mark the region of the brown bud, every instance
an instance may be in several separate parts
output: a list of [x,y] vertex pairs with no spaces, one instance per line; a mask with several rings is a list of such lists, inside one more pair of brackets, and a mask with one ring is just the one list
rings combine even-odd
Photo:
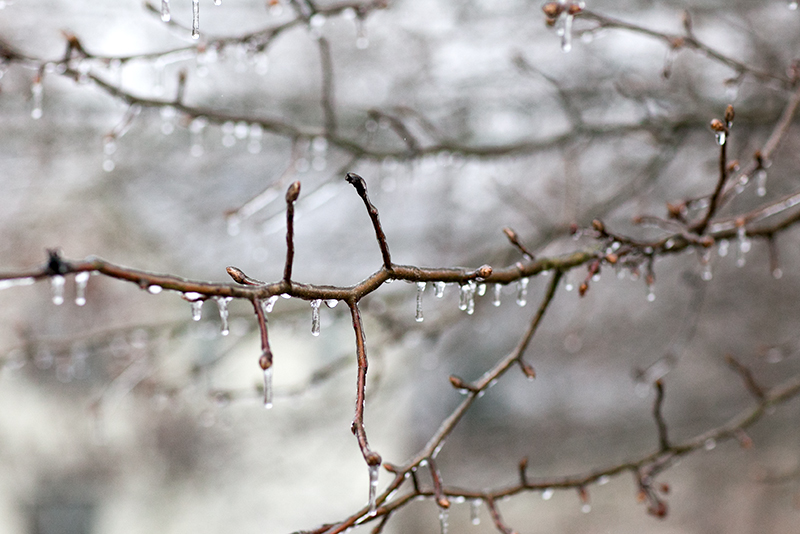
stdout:
[[461,390],[467,390],[471,391],[473,388],[462,379],[459,377],[454,375],[450,375],[449,379],[454,388]]
[[645,491],[641,488],[637,493],[636,498],[636,502],[638,503],[642,503],[647,499],[647,495]]
[[669,40],[672,49],[676,49],[680,48],[684,46],[685,42],[684,38],[680,37],[675,37]]
[[558,17],[562,12],[564,8],[563,4],[556,2],[548,2],[541,8],[548,19],[554,19]]
[[648,513],[656,517],[660,518],[664,518],[667,514],[667,506],[663,501],[659,501],[651,505],[648,509]]
[[671,488],[670,488],[669,484],[665,483],[660,483],[659,485],[659,489],[663,494],[667,494],[669,493]]
[[225,268],[227,272],[231,277],[234,281],[240,284],[245,284],[246,276],[241,270],[233,266],[229,266]]
[[732,124],[735,115],[733,106],[729,104],[726,109],[725,111],[725,115],[724,117],[726,122],[729,126]]
[[493,270],[491,266],[487,265],[484,265],[477,269],[477,276],[479,279],[483,279],[487,278],[492,275]]
[[570,235],[573,235],[578,233],[579,232],[579,228],[578,224],[573,222],[574,223],[570,223],[569,227],[569,231]]
[[265,352],[260,356],[259,360],[259,364],[262,370],[266,370],[270,368],[272,364],[272,353]]
[[295,181],[288,187],[285,199],[287,204],[290,204],[295,202],[299,196],[300,192],[301,185],[299,181]]
[[[523,374],[529,379],[536,379],[536,374],[535,369],[531,365],[524,361],[525,360],[520,359],[519,361]],[[527,459],[524,460],[527,462]]]
[[451,503],[450,503],[449,499],[445,496],[441,496],[438,500],[437,498],[437,504],[440,508],[444,508],[445,509],[449,508]]
[[517,241],[518,237],[515,231],[509,227],[504,227],[503,230],[504,234],[506,235],[508,239],[512,241]]
[[715,241],[711,236],[703,236],[699,241],[699,242],[704,248],[708,248],[714,245]]
[[381,455],[376,452],[370,450],[365,457],[366,462],[368,466],[379,466],[382,461]]
[[583,9],[580,5],[576,3],[573,3],[568,6],[567,11],[568,15],[575,15],[583,11]]
[[710,123],[710,127],[713,131],[718,132],[725,132],[726,128],[724,124],[718,119],[713,119]]
[[607,255],[606,254],[605,259],[608,263],[613,265],[617,263],[619,259],[617,254],[613,253],[611,253]]
[[592,226],[594,230],[598,232],[603,233],[605,232],[604,224],[598,219],[594,219],[592,222]]
[[588,283],[584,281],[584,282],[580,284],[579,289],[579,294],[581,297],[585,295],[589,288],[589,287]]
[[678,218],[682,217],[683,208],[683,204],[673,204],[668,202],[666,205],[668,213],[671,218]]
[[733,160],[728,164],[727,168],[728,172],[734,172],[738,170],[740,165],[738,160]]

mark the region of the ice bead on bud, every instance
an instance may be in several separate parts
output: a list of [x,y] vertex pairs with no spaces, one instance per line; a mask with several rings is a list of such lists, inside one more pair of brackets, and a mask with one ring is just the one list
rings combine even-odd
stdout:
[[417,289],[416,298],[415,321],[418,322],[422,322],[424,318],[422,305],[423,299],[423,294],[426,287],[426,282],[416,282]]
[[516,302],[518,306],[522,307],[526,306],[527,302],[527,290],[529,282],[529,278],[521,278],[517,283],[517,293]]
[[169,5],[170,0],[161,0],[161,8],[160,13],[162,21],[169,22],[171,18],[170,9],[170,3]]
[[227,306],[232,299],[232,297],[214,297],[218,307],[221,323],[221,335],[226,337],[229,333],[228,319],[229,313]]
[[191,37],[194,39],[198,39],[200,34],[199,33],[199,0],[192,0],[192,30]]
[[311,301],[312,315],[312,319],[311,332],[313,336],[319,336],[320,332],[320,314],[319,310],[322,300],[320,299],[315,299]]
[[373,515],[376,513],[377,505],[376,501],[377,499],[378,477],[380,464],[368,465],[369,477],[369,496],[368,501],[369,515]]
[[75,304],[78,306],[84,306],[86,303],[85,292],[88,282],[90,275],[89,271],[83,271],[75,274],[75,281],[76,289]]
[[53,304],[58,305],[63,304],[64,300],[64,293],[65,277],[61,275],[53,275],[50,280],[51,284],[52,296],[52,300]]

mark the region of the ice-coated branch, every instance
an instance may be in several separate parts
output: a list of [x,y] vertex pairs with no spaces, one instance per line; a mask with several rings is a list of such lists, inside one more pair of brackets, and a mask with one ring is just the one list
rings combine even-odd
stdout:
[[355,416],[352,425],[352,432],[356,436],[360,450],[368,466],[379,466],[382,461],[381,456],[369,448],[366,432],[364,426],[364,417],[366,397],[366,382],[368,363],[365,335],[359,309],[356,300],[349,300],[348,305],[350,309],[355,336],[358,367]]
[[393,271],[393,266],[385,234],[381,225],[377,208],[372,203],[369,198],[365,180],[357,174],[351,172],[346,175],[346,179],[354,188],[363,201],[366,207],[371,220],[382,255],[384,267],[385,271]]
[[291,279],[294,256],[294,205],[300,193],[300,181],[295,181],[290,186],[287,191],[285,198],[287,207],[286,212],[286,239],[287,249],[283,279],[284,283],[290,286],[292,285]]
[[669,450],[670,446],[668,436],[667,425],[662,412],[664,397],[664,386],[662,380],[655,380],[655,389],[656,395],[653,406],[653,416],[657,425],[659,446],[661,451]]

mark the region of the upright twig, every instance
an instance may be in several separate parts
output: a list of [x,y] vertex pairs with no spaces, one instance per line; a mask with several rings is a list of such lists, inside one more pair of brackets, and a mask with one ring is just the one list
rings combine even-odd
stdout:
[[284,273],[283,279],[285,283],[291,286],[291,279],[294,255],[294,244],[293,240],[294,234],[293,224],[294,214],[294,205],[300,193],[300,181],[295,181],[288,188],[285,199],[287,204],[286,219],[287,226],[286,233],[286,239],[287,249]]
[[385,234],[381,225],[377,208],[371,202],[368,196],[365,180],[357,174],[351,172],[346,175],[346,179],[356,190],[358,194],[362,199],[366,207],[374,228],[383,259],[384,266],[385,270],[390,272],[393,270],[393,266]]

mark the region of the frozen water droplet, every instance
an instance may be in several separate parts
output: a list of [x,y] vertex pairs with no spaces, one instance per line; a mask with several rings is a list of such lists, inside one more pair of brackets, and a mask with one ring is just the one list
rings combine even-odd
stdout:
[[214,4],[218,6],[221,5],[222,1],[223,0],[214,0]]
[[79,306],[84,306],[86,303],[85,292],[88,282],[90,275],[89,271],[83,271],[76,274],[75,277],[76,291],[75,304]]
[[221,323],[221,335],[226,337],[229,333],[229,329],[228,320],[229,312],[227,307],[228,303],[232,300],[232,297],[214,297],[218,307]]
[[228,148],[234,146],[236,142],[235,131],[235,123],[232,121],[227,121],[221,125],[221,130],[223,135],[221,141],[223,145]]
[[248,152],[255,154],[260,153],[262,149],[262,145],[263,129],[261,125],[257,123],[255,123],[249,126],[249,131]]
[[56,305],[61,305],[64,301],[64,290],[65,280],[64,276],[56,275],[51,277],[52,302]]
[[476,525],[480,525],[480,519],[479,515],[480,507],[482,501],[479,499],[473,499],[470,504],[470,518],[471,524]]
[[475,282],[470,280],[470,281],[460,286],[459,309],[470,315],[474,314],[474,298],[476,290],[476,286]]
[[415,321],[422,322],[424,318],[423,315],[423,309],[422,305],[423,299],[423,294],[426,287],[426,282],[417,282],[416,287],[417,285],[416,302]]
[[449,518],[448,517],[448,512],[446,508],[439,508],[439,512],[440,530],[441,534],[447,534],[449,525],[448,522]]
[[329,299],[324,301],[327,307],[331,309],[335,308],[338,304],[339,301],[336,299]]
[[486,293],[487,287],[485,283],[482,283],[478,285],[477,290],[477,295],[480,296],[484,296]]
[[517,291],[516,302],[518,306],[523,307],[527,304],[527,290],[529,282],[529,278],[521,278],[517,283]]
[[30,277],[26,278],[18,278],[14,279],[0,280],[0,290],[6,289],[11,287],[31,285],[35,283],[35,279]]
[[757,170],[755,175],[756,179],[757,191],[757,196],[762,197],[766,195],[766,189],[767,173],[766,169],[762,169]]
[[249,132],[249,126],[245,121],[240,121],[235,123],[233,132],[235,137],[238,139],[244,139],[248,136]]
[[654,302],[656,298],[656,296],[654,290],[654,284],[649,284],[647,287],[647,293],[646,300],[649,302]]
[[148,292],[155,295],[161,293],[163,289],[161,286],[157,285],[150,285],[148,288]]
[[161,4],[161,8],[160,12],[162,21],[167,22],[171,19],[169,0],[162,0]]
[[708,451],[709,451],[713,450],[716,446],[716,440],[713,438],[708,438],[704,443],[704,449]]
[[567,53],[571,51],[572,45],[572,25],[574,16],[569,14],[565,11],[563,15],[564,19],[563,32],[561,35],[561,48],[563,52]]
[[493,298],[492,303],[495,307],[499,307],[501,304],[501,300],[502,284],[496,283],[493,288]]
[[369,515],[375,515],[377,506],[376,502],[378,483],[379,465],[368,465],[369,475],[369,498],[368,503],[369,511]]
[[793,11],[798,9],[798,2],[795,0],[788,0],[787,5],[788,9]]
[[772,272],[773,276],[775,279],[779,279],[782,278],[783,274],[783,272],[781,268],[780,267],[776,267]]
[[719,242],[718,247],[718,256],[723,257],[727,256],[729,247],[729,241],[726,239],[724,239]]
[[746,229],[744,225],[737,227],[737,242],[738,242],[736,263],[738,267],[743,267],[746,263],[745,254],[751,249],[751,243],[746,233]]
[[191,37],[194,39],[198,39],[200,34],[199,33],[199,0],[192,0],[192,32]]
[[270,313],[278,299],[278,295],[272,295],[265,300],[261,300],[261,305],[264,312],[266,314]]
[[41,75],[37,73],[31,85],[31,90],[32,104],[31,115],[32,119],[37,120],[41,118],[43,114],[43,110],[42,106],[43,100],[43,88]]
[[273,390],[272,381],[273,373],[272,366],[271,366],[263,370],[263,381],[264,401],[264,405],[265,409],[271,409],[273,406]]
[[701,278],[705,281],[710,281],[713,277],[711,266],[711,249],[707,249],[702,252],[700,257],[701,269]]
[[595,273],[592,277],[592,281],[597,282],[599,282],[601,278],[601,277],[600,273]]
[[581,512],[583,513],[587,513],[591,512],[591,508],[592,510],[591,504],[587,503],[584,503],[581,508]]
[[446,283],[444,282],[439,281],[434,283],[434,294],[436,298],[442,298],[444,294]]
[[543,491],[541,495],[542,499],[546,501],[551,499],[552,498],[554,494],[554,490],[552,488],[548,488],[544,490]]
[[203,140],[203,132],[207,125],[207,119],[202,116],[193,119],[189,126],[191,148],[190,149],[191,156],[199,157],[204,153]]
[[726,141],[726,133],[723,131],[718,131],[716,132],[715,133],[716,143],[720,146],[721,146],[725,145]]
[[607,475],[601,475],[603,476],[599,477],[597,481],[598,485],[602,485],[601,486],[606,484],[610,481],[610,477]]
[[196,300],[191,302],[192,316],[193,321],[200,321],[202,314],[202,308],[204,301],[202,300]]
[[115,163],[112,156],[116,152],[117,148],[116,139],[114,135],[108,135],[104,138],[103,151],[103,160],[102,167],[104,171],[109,172],[113,171],[115,167]]
[[319,336],[320,332],[320,315],[319,310],[322,300],[320,299],[315,299],[311,301],[312,315],[312,319],[311,332],[313,336]]

